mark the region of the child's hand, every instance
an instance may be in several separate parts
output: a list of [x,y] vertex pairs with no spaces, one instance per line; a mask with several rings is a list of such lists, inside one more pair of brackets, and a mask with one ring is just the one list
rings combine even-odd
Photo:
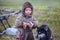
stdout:
[[17,35],[16,40],[20,40],[20,36],[18,36]]
[[31,22],[27,23],[27,25],[31,28],[32,28],[34,24]]
[[23,24],[23,28],[25,29],[27,25],[24,21]]
[[20,40],[20,38],[16,38],[16,40]]
[[28,22],[30,23],[30,27],[33,27],[34,24],[32,22]]

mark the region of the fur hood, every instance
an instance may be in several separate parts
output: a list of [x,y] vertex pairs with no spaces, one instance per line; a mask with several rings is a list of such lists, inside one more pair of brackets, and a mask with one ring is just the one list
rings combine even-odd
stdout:
[[32,15],[33,11],[33,7],[30,2],[25,2],[23,5],[22,9],[22,13],[25,17],[25,9],[27,8],[31,8],[32,12],[30,15]]

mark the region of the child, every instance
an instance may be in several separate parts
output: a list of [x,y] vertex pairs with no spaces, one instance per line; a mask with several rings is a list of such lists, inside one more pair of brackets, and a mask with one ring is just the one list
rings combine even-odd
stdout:
[[25,2],[22,9],[22,15],[21,15],[16,19],[15,26],[18,27],[19,33],[17,35],[17,39],[21,38],[19,39],[22,40],[34,40],[33,33],[32,34],[32,29],[36,27],[38,25],[38,21],[32,16],[33,12],[33,8],[31,4],[32,3],[26,2]]

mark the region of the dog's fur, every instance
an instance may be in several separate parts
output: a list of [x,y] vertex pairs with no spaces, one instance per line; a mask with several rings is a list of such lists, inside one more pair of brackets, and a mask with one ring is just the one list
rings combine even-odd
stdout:
[[[38,35],[42,33],[44,33],[45,34],[45,38],[43,39],[42,37],[41,40],[50,40],[51,36],[51,31],[49,27],[47,26],[49,25],[44,24],[39,27],[37,27],[37,33],[38,31],[37,37],[38,39]],[[46,31],[46,29],[47,29],[47,30]]]

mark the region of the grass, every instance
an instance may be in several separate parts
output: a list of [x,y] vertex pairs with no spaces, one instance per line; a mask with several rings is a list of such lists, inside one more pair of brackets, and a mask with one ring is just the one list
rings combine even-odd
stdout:
[[[43,24],[48,24],[50,28],[52,31],[53,36],[56,40],[60,40],[60,2],[59,4],[60,0],[55,1],[57,0],[48,1],[50,0],[41,1],[43,0],[36,0],[38,1],[34,0],[24,0],[26,1],[22,0],[15,0],[17,1],[13,0],[7,0],[3,1],[5,0],[0,0],[0,8],[9,9],[11,8],[12,10],[16,10],[22,7],[22,4],[27,1],[31,2],[34,7],[34,15],[37,19],[39,23],[39,26]],[[10,16],[8,22],[9,20],[10,25],[14,25],[15,20],[17,16]],[[9,35],[3,35],[2,39],[1,37],[0,40],[8,40],[7,37],[11,37],[9,39],[13,40],[11,38],[13,37]],[[3,27],[0,22],[0,29],[3,30],[5,29]],[[4,20],[4,24],[8,27],[5,21]],[[0,15],[2,15],[1,12]],[[7,5],[7,3],[8,3],[8,4]],[[11,22],[11,20],[12,20],[12,21]],[[4,37],[6,38],[3,38]]]
[[[41,10],[36,10],[34,11],[34,15],[37,19],[39,23],[39,26],[43,24],[48,24],[50,28],[52,31],[53,36],[56,40],[60,40],[60,34],[59,36],[60,32],[60,16],[59,11],[56,11],[59,9],[53,9],[52,11],[50,10],[43,10],[39,11]],[[12,25],[14,25],[15,20],[17,16],[12,16],[10,17],[9,18],[9,23]],[[1,29],[1,24],[0,27]],[[7,25],[6,23],[5,25]],[[55,10],[55,11],[54,12],[54,10]],[[46,13],[45,14],[45,12],[46,12]],[[36,15],[36,13],[37,13],[37,14]],[[12,21],[11,22],[11,20],[12,20]],[[2,27],[2,29],[3,29],[3,28]],[[6,35],[5,34],[5,36],[6,36]],[[10,37],[11,37],[11,36],[10,35]]]
[[[52,31],[53,35],[56,40],[59,40],[60,38],[60,34],[59,36],[60,32],[60,14],[57,12],[54,13],[54,10],[56,10],[55,8],[51,13],[51,11],[48,13],[44,14],[40,13],[44,16],[39,16],[39,14],[36,18],[38,19],[40,25],[41,24],[48,24],[50,27]],[[48,12],[48,11],[47,10],[47,12]]]

